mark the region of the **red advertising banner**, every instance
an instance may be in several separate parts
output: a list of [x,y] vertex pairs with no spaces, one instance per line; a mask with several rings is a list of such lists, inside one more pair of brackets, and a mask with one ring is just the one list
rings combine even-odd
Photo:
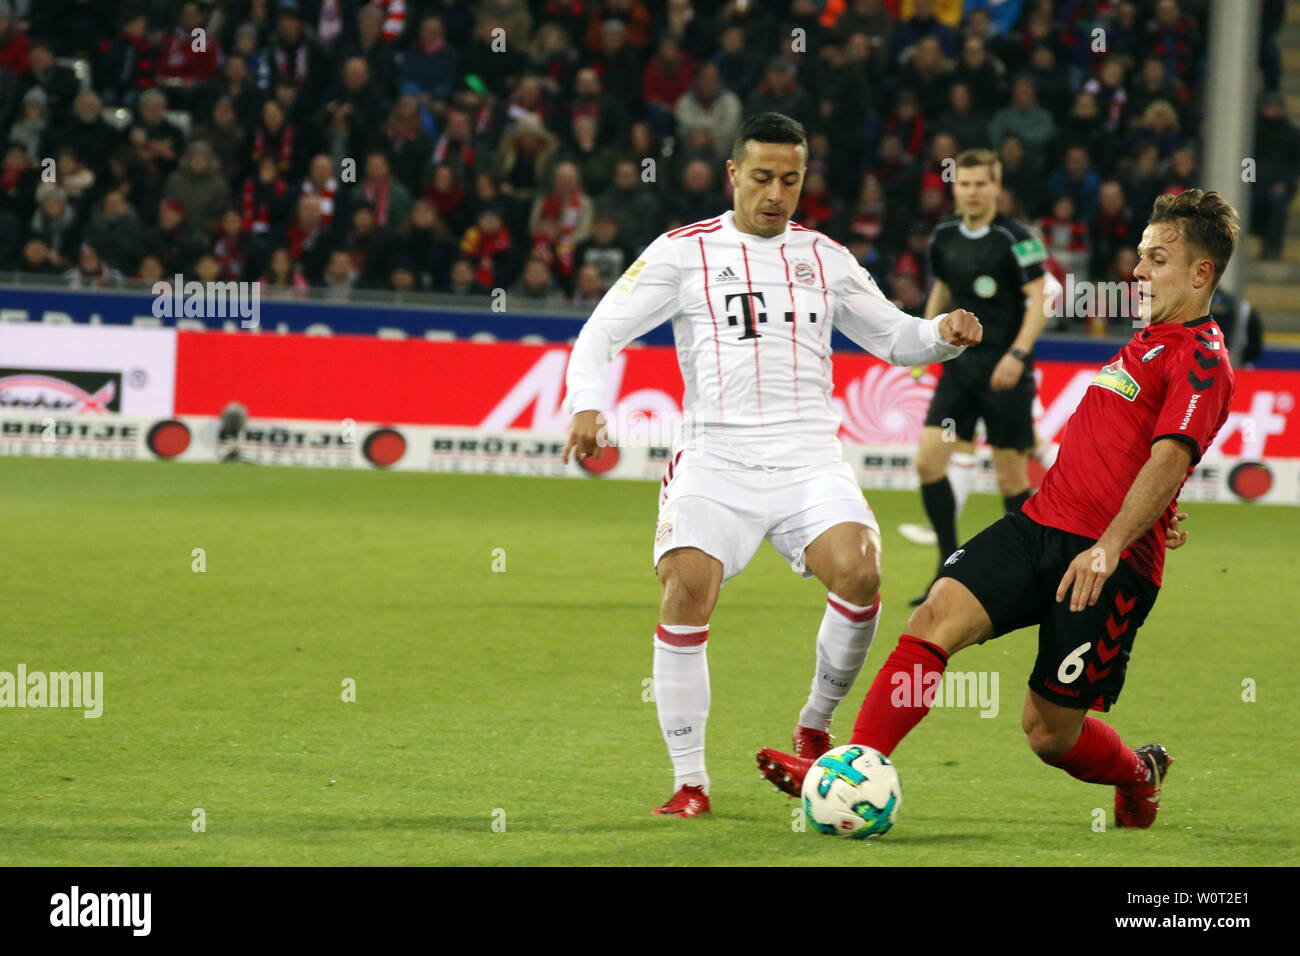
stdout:
[[[242,401],[252,417],[470,427],[491,430],[514,428],[552,434],[566,431],[568,419],[560,407],[568,349],[552,345],[492,344],[339,337],[229,335],[215,332],[178,333],[175,411],[178,415],[216,415],[227,402]],[[836,353],[834,395],[843,417],[841,439],[859,445],[910,445],[918,439],[924,414],[941,365],[919,378],[862,353]],[[1294,420],[1300,377],[1297,371],[1237,371],[1237,390],[1231,414],[1211,453],[1248,458],[1300,458],[1300,424]],[[616,396],[622,418],[680,413],[682,383],[674,349],[665,347],[629,348],[610,364],[606,394]],[[1094,364],[1039,362],[1039,437],[1056,440],[1098,368]]]

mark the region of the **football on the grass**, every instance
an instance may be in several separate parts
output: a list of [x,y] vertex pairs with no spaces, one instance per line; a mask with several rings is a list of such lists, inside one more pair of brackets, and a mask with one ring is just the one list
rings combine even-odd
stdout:
[[804,779],[802,797],[807,819],[815,832],[858,839],[882,836],[894,825],[901,805],[901,787],[897,771],[888,758],[870,747],[850,744],[832,749],[817,760]]

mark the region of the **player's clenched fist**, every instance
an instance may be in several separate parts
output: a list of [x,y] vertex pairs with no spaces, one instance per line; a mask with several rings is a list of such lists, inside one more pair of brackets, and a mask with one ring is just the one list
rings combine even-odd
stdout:
[[589,410],[576,413],[572,420],[569,436],[563,451],[562,461],[568,463],[571,449],[575,454],[575,460],[579,462],[589,457],[598,458],[602,456],[605,439],[604,417],[598,410]]
[[978,344],[982,338],[982,327],[975,315],[964,309],[956,309],[946,314],[940,323],[939,331],[944,340],[953,345],[970,346]]

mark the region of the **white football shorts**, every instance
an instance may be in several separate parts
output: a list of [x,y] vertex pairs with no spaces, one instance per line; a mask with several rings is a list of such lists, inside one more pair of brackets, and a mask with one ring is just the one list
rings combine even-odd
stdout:
[[655,566],[665,553],[677,548],[694,547],[722,562],[724,582],[744,569],[766,537],[796,572],[811,578],[804,561],[805,550],[820,534],[837,524],[851,522],[865,525],[879,533],[878,523],[859,486],[851,466],[842,460],[794,468],[746,467],[693,448],[678,453],[665,470],[661,485],[653,557]]

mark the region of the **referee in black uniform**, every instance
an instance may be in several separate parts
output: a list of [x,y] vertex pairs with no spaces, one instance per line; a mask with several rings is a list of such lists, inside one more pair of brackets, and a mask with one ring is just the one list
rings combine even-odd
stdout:
[[946,473],[955,442],[972,438],[976,419],[984,421],[999,486],[1008,513],[1018,512],[1029,495],[1028,459],[1034,447],[1032,351],[1046,321],[1044,286],[1046,250],[1025,224],[997,213],[997,197],[1001,187],[1001,164],[991,150],[973,149],[960,153],[955,164],[954,195],[959,216],[939,224],[932,234],[929,252],[934,281],[926,305],[927,319],[960,307],[979,316],[984,327],[983,341],[945,364],[930,406],[917,458],[924,506],[938,540],[940,565],[957,547],[955,498]]

